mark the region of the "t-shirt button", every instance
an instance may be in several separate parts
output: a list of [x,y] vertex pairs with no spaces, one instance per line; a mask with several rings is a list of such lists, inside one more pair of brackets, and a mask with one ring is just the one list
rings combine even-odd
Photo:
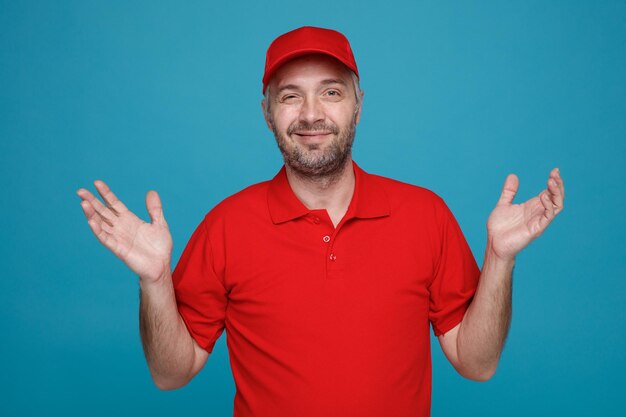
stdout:
[[331,261],[336,261],[337,258],[335,254],[333,253],[331,253],[329,257]]
[[331,242],[329,241],[331,240],[330,236],[327,235],[322,238],[325,243]]
[[320,219],[318,217],[314,217],[313,220],[314,224],[320,224]]

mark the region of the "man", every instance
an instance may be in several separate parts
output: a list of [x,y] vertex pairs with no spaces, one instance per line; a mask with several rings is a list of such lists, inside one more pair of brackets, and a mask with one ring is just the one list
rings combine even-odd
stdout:
[[511,310],[511,276],[516,254],[544,231],[563,207],[564,185],[557,168],[550,173],[547,189],[521,205],[511,204],[519,185],[516,175],[507,176],[499,202],[487,221],[488,239],[483,268],[480,272],[457,224],[441,198],[427,190],[363,172],[351,159],[351,147],[362,111],[357,67],[347,39],[338,32],[306,26],[278,37],[269,48],[263,80],[263,109],[267,125],[273,132],[286,164],[274,179],[250,187],[230,197],[211,210],[193,234],[173,274],[170,269],[172,242],[157,193],[151,190],[145,199],[152,223],[144,223],[128,210],[101,180],[94,183],[106,206],[85,189],[78,190],[82,207],[95,236],[139,275],[141,289],[140,326],[147,362],[156,385],[162,389],[177,389],[190,381],[201,369],[225,327],[236,391],[234,416],[427,416],[430,412],[431,374],[429,332],[431,323],[445,354],[461,375],[474,380],[485,381],[494,374],[509,326]]

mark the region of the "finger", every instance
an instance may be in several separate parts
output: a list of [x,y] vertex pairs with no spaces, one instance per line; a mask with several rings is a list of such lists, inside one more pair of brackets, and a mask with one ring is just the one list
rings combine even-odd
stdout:
[[101,229],[107,234],[113,236],[115,236],[115,227],[105,222],[102,222],[100,225]]
[[107,247],[109,247],[111,238],[110,234],[103,230],[103,225],[107,225],[106,223],[102,223],[95,219],[88,220],[88,224],[96,237],[101,243]]
[[549,221],[551,221],[554,216],[555,210],[555,208],[550,197],[548,192],[544,190],[540,195],[540,199],[544,208],[544,210],[543,217],[547,219]]
[[546,200],[546,192],[542,191],[539,196],[540,201],[543,208],[542,212],[538,215],[537,228],[532,230],[536,236],[540,236],[547,227],[551,221],[550,209],[546,207],[546,203],[548,203],[548,207],[552,205]]
[[563,207],[563,197],[561,189],[554,178],[550,178],[548,181],[548,195],[555,209],[556,214],[561,211]]
[[93,196],[89,191],[83,188],[81,188],[77,190],[76,193],[81,199],[82,200],[90,200]]
[[87,217],[88,223],[92,221],[96,223],[101,227],[104,224],[108,224],[106,225],[112,226],[112,222],[108,219],[103,218],[93,207],[90,202],[85,200],[81,202],[81,206],[86,217]]
[[160,224],[164,225],[166,224],[163,213],[161,200],[157,192],[152,190],[147,193],[146,198],[146,206],[152,222],[154,224]]
[[96,214],[95,210],[88,201],[82,199],[81,203],[81,207],[88,221]]
[[[558,211],[562,210],[563,206],[563,202],[565,197],[565,193],[564,182],[561,176],[560,169],[555,166],[550,173],[550,177],[548,181],[548,188],[551,193],[554,194],[555,198],[553,198],[554,203],[559,207]],[[553,184],[550,182],[553,181]]]
[[559,176],[559,169],[556,167],[551,170],[550,175],[551,177],[555,177],[555,178]]
[[556,177],[555,179],[560,189],[564,200],[565,197],[565,191],[564,182],[561,176],[560,170],[559,168],[555,168],[556,170]]
[[519,185],[519,181],[518,177],[514,174],[509,174],[506,179],[503,186],[502,192],[497,205],[512,204],[514,198],[517,192]]
[[[97,212],[89,200],[83,199],[81,202],[81,207],[88,221],[90,228],[98,240],[106,247],[113,251],[117,250],[117,242],[113,234],[113,226]],[[82,189],[77,192],[80,195],[87,197],[87,195],[83,192],[87,190]]]
[[92,231],[96,236],[97,238],[103,231],[101,225],[102,223],[95,219],[91,219],[87,222],[90,227]]
[[107,184],[100,180],[95,180],[94,184],[98,192],[107,205],[114,213],[119,214],[127,210],[126,206],[124,205],[110,189]]
[[103,223],[102,217],[97,213],[89,201],[85,200],[81,200],[81,207],[85,216],[86,217],[88,222],[92,221],[101,226]]
[[559,187],[561,191],[561,195],[562,193],[564,197],[565,192],[564,187],[564,183],[560,173],[560,169],[558,168],[553,168],[550,173],[549,178],[554,179],[554,180]]
[[98,213],[102,220],[112,224],[112,219],[117,216],[108,208],[101,203],[92,193],[85,189],[80,189],[76,192],[83,200],[88,202],[92,206],[96,213]]

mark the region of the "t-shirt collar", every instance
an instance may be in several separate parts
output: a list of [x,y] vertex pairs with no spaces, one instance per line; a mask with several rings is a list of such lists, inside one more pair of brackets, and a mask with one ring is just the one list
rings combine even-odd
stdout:
[[[376,218],[390,215],[388,198],[384,190],[374,176],[364,171],[353,161],[353,167],[355,175],[355,190],[347,213],[349,217],[364,218]],[[268,206],[271,218],[274,224],[283,223],[306,215],[311,211],[297,198],[288,181],[284,165],[277,174],[270,182],[268,192]]]

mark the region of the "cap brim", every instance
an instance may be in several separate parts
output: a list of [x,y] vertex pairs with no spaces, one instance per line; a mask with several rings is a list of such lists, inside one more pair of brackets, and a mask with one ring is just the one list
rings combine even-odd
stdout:
[[316,54],[321,54],[329,56],[336,59],[358,75],[358,70],[352,66],[350,62],[345,62],[342,58],[327,50],[316,48],[304,48],[299,50],[293,51],[285,55],[275,62],[272,67],[267,70],[263,79],[263,93],[264,93],[274,73],[283,65],[289,61],[302,56]]

